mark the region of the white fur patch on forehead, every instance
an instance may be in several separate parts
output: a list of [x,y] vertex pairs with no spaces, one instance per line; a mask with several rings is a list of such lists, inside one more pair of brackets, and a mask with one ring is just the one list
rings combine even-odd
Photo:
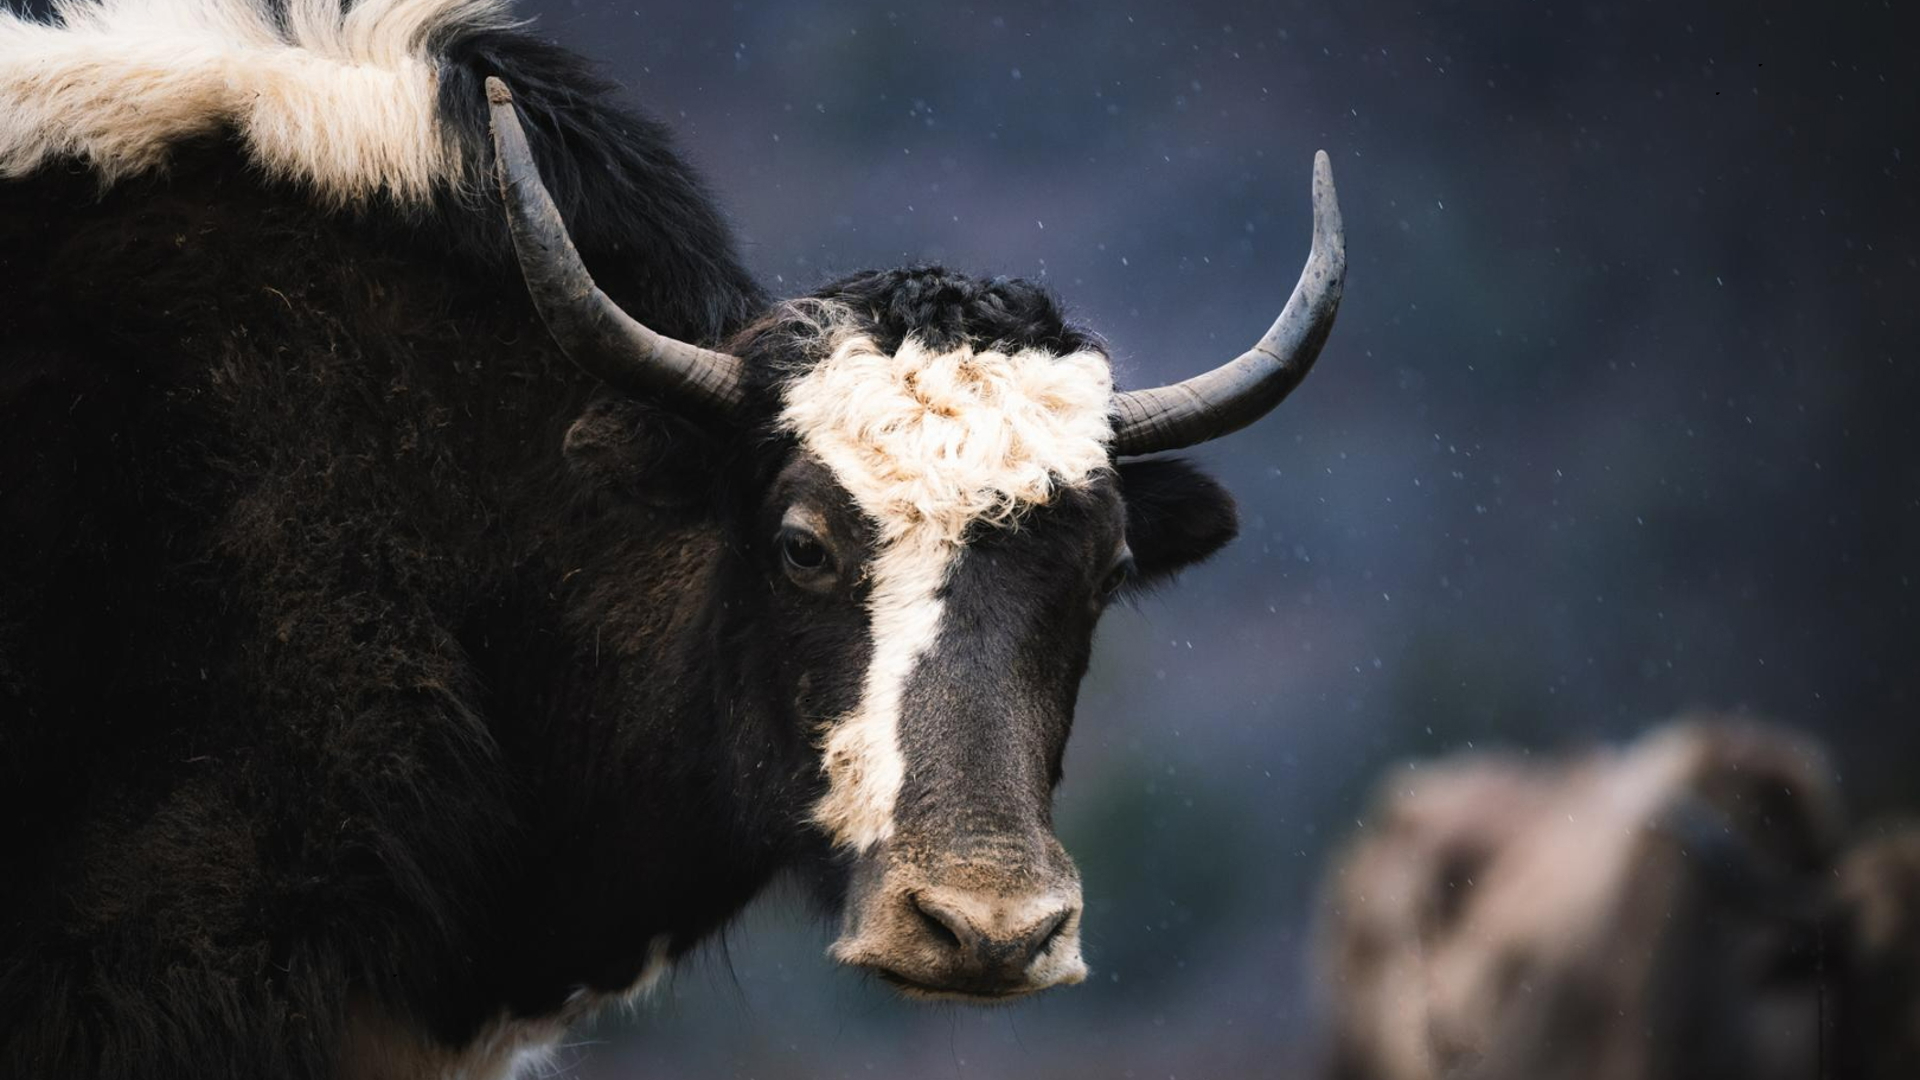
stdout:
[[822,460],[865,513],[879,526],[883,543],[913,532],[931,532],[949,543],[959,543],[972,523],[1007,524],[1026,506],[1045,504],[1060,487],[1080,485],[1109,464],[1111,373],[1106,357],[1090,350],[1061,357],[1039,349],[1008,353],[961,348],[935,352],[911,337],[890,356],[863,335],[848,335],[834,341],[832,352],[785,386],[781,424]]
[[507,25],[500,0],[360,0],[343,11],[341,0],[288,0],[281,15],[265,0],[55,0],[56,25],[0,11],[0,176],[24,175],[54,157],[81,158],[106,182],[162,167],[174,144],[231,127],[253,160],[274,177],[309,183],[324,202],[349,203],[380,193],[414,201],[461,176],[461,151],[437,120],[438,60],[427,52],[431,37],[453,24]]

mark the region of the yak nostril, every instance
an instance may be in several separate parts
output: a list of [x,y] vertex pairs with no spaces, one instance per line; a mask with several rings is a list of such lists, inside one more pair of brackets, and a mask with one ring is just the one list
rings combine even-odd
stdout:
[[960,936],[944,914],[924,906],[919,895],[909,896],[909,905],[924,927],[934,939],[949,949],[958,950],[962,947],[962,941]]
[[1026,957],[1030,961],[1046,952],[1061,935],[1065,929],[1072,914],[1072,909],[1062,909],[1035,937],[1035,944]]

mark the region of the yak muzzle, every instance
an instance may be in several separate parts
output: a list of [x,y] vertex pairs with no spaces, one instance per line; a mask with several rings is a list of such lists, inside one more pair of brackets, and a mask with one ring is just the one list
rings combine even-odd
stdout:
[[829,953],[837,961],[870,971],[908,996],[983,1001],[1004,1000],[1083,981],[1087,973],[1079,942],[1082,903],[1078,878],[1062,852],[1041,871],[1028,862],[966,861],[932,872],[882,854],[862,856],[855,867],[840,938]]

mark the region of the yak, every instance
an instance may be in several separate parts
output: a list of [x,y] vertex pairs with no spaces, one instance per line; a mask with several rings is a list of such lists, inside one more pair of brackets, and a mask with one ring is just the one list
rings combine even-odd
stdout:
[[1836,781],[1819,744],[1785,728],[1696,715],[1652,732],[1624,749],[1558,759],[1480,752],[1392,771],[1364,825],[1327,878],[1320,948],[1331,1019],[1327,1075],[1335,1080],[1686,1080],[1830,1077],[1840,1080],[1888,1080],[1913,1075],[1920,1015],[1920,830],[1909,826],[1849,844]]
[[1300,383],[1326,340],[1344,285],[1344,240],[1327,157],[1314,161],[1314,236],[1306,269],[1272,329],[1246,354],[1176,385],[1116,392],[1103,342],[1035,284],[923,266],[855,273],[793,298],[770,297],[743,266],[725,219],[664,128],[492,0],[54,0],[50,11],[0,13],[0,822],[0,1076],[24,1078],[508,1076],[599,1006],[643,991],[783,874],[805,882],[841,927],[830,955],[915,997],[997,1002],[1084,979],[1078,872],[1052,832],[1051,804],[1096,622],[1112,601],[1208,557],[1236,533],[1232,498],[1174,452],[1254,423]]
[[1841,952],[1839,968],[1845,975],[1832,1049],[1838,1065],[1833,1075],[1851,1080],[1901,1080],[1912,1075],[1920,1056],[1920,822],[1909,820],[1881,824],[1850,846],[1835,870],[1833,920],[1839,928],[1835,945]]

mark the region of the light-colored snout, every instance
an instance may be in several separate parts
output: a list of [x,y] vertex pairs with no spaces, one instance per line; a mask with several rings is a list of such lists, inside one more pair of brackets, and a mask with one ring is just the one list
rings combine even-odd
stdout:
[[919,917],[916,931],[937,959],[934,970],[951,976],[950,982],[996,990],[1038,990],[1053,982],[1029,986],[1030,976],[1053,948],[1064,944],[1077,964],[1080,899],[1077,888],[1069,895],[1050,893],[1034,896],[982,895],[959,889],[937,887],[903,897]]
[[1004,999],[1083,981],[1087,973],[1079,942],[1082,901],[1076,874],[1041,883],[1032,872],[1014,872],[973,864],[937,877],[902,865],[857,870],[845,920],[845,931],[830,951],[835,960],[871,971],[910,996],[981,1000]]

